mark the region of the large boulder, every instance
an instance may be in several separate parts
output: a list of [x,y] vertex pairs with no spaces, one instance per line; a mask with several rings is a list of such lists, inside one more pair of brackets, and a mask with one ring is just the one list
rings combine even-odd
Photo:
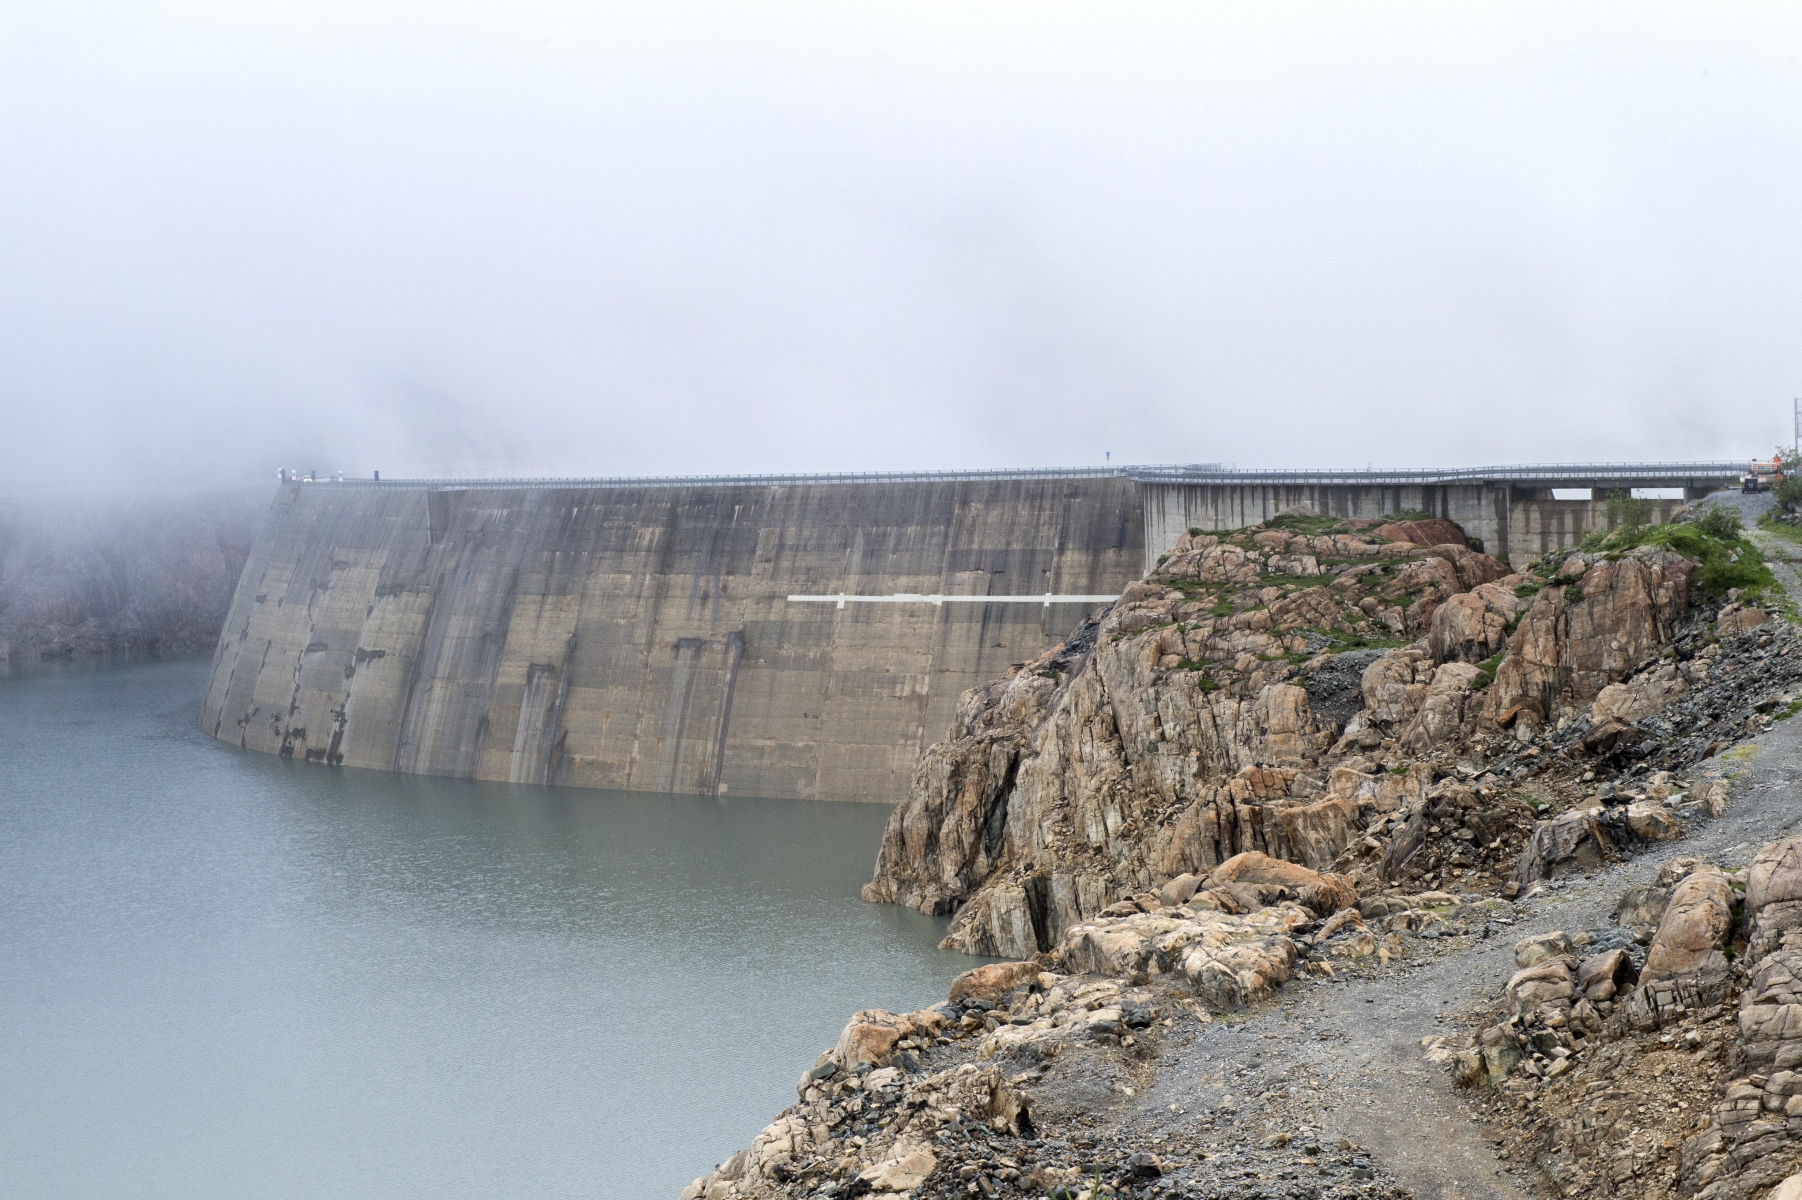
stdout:
[[1610,721],[1631,725],[1661,711],[1688,691],[1688,683],[1674,664],[1667,664],[1643,673],[1626,682],[1611,684],[1601,690],[1589,710],[1589,719],[1596,727]]
[[1434,660],[1441,663],[1452,660],[1479,663],[1502,651],[1506,644],[1507,628],[1510,618],[1497,613],[1475,591],[1449,597],[1436,609],[1429,628],[1429,649]]
[[1393,522],[1379,526],[1371,532],[1377,537],[1424,546],[1454,545],[1461,548],[1468,547],[1468,539],[1463,529],[1451,520],[1434,519]]
[[1682,829],[1664,806],[1648,801],[1617,807],[1594,807],[1568,811],[1538,824],[1516,863],[1514,880],[1522,889],[1544,879],[1591,871],[1604,863],[1618,862],[1646,844],[1680,838]]
[[830,1055],[830,1063],[842,1070],[849,1070],[866,1063],[879,1067],[887,1065],[899,1041],[907,1037],[919,1036],[934,1037],[943,1029],[947,1021],[942,1014],[929,1010],[900,1015],[877,1009],[857,1012],[847,1024]]
[[1514,948],[1515,961],[1517,968],[1525,969],[1553,959],[1565,958],[1571,955],[1572,944],[1568,934],[1563,931],[1554,932],[1528,937],[1517,942]]
[[1631,959],[1623,949],[1617,949],[1583,959],[1578,966],[1575,983],[1578,990],[1587,999],[1597,1002],[1612,1000],[1618,995],[1631,989],[1638,978]]
[[1430,547],[1429,554],[1451,564],[1463,589],[1474,589],[1484,585],[1494,583],[1511,575],[1508,566],[1487,554],[1458,545],[1443,544]]
[[1208,910],[1166,910],[1097,919],[1069,930],[1053,955],[1069,970],[1139,980],[1158,974],[1182,976],[1200,999],[1223,1010],[1265,999],[1290,976],[1298,952],[1291,935],[1314,921],[1314,914],[1295,904],[1281,904],[1241,915]]
[[1755,856],[1748,872],[1745,902],[1745,913],[1750,932],[1748,951],[1755,958],[1770,952],[1780,941],[1784,933],[1802,926],[1802,838],[1788,838],[1763,846]]
[[1553,1017],[1568,1016],[1576,990],[1570,963],[1567,958],[1552,958],[1522,969],[1510,978],[1506,988],[1512,1015],[1525,1021],[1538,1014],[1550,1021]]
[[1479,668],[1466,662],[1449,662],[1435,668],[1414,719],[1398,739],[1403,750],[1416,755],[1426,755],[1439,746],[1460,742],[1467,729],[1467,717],[1471,717],[1473,689]]
[[960,1003],[967,999],[978,999],[997,1005],[1018,987],[1036,980],[1040,970],[1036,963],[1029,961],[1018,961],[984,965],[965,972],[954,979],[949,992],[949,1000],[953,1003]]
[[1318,872],[1297,863],[1280,860],[1258,852],[1245,852],[1228,859],[1208,875],[1207,886],[1214,887],[1235,883],[1274,885],[1292,891],[1301,903],[1324,917],[1356,904],[1359,896],[1355,887],[1344,875]]
[[1734,895],[1726,876],[1717,870],[1698,870],[1677,883],[1649,950],[1639,978],[1642,986],[1664,980],[1697,977],[1709,983],[1725,980],[1731,968],[1725,950],[1732,927]]
[[923,1183],[937,1167],[937,1159],[929,1145],[919,1142],[902,1142],[897,1144],[886,1158],[863,1171],[858,1177],[859,1182],[868,1185],[868,1191],[876,1193],[911,1193]]

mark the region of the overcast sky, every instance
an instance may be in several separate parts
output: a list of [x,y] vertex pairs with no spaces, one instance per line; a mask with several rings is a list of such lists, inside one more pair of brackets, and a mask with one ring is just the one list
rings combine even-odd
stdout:
[[81,474],[268,480],[277,466],[390,474],[638,474],[1057,465],[1229,461],[1245,466],[1457,465],[1520,461],[1769,455],[1802,384],[1802,8],[1769,6],[818,4],[254,3],[0,3],[0,407],[5,483],[30,484]]

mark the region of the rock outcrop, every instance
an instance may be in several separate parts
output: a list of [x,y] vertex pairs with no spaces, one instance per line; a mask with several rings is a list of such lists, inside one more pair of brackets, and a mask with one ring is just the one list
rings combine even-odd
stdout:
[[1643,666],[1673,636],[1689,605],[1689,580],[1697,564],[1671,550],[1643,546],[1616,560],[1574,554],[1565,560],[1557,581],[1540,589],[1521,618],[1488,696],[1488,715],[1503,724],[1526,712],[1537,723],[1590,705],[1608,685],[1623,680]]
[[[1644,737],[1630,722],[1676,689],[1665,678],[1633,678],[1667,643],[1687,607],[1691,561],[1665,549],[1563,560],[1555,582],[1515,573],[1429,522],[1387,530],[1432,543],[1392,540],[1366,523],[1293,515],[1231,534],[1186,534],[1155,571],[1058,650],[963,698],[952,737],[925,752],[909,797],[892,816],[865,899],[958,914],[944,944],[972,953],[1019,957],[1050,949],[1066,931],[1117,902],[1248,852],[1387,882],[1413,861],[1463,873],[1510,852],[1516,819],[1481,814],[1494,789],[1443,803],[1454,761],[1480,738],[1530,734],[1599,702],[1595,755],[1617,753]],[[1518,874],[1521,884],[1614,858],[1677,827],[1656,804],[1567,816],[1542,832]],[[1469,845],[1416,859],[1423,844],[1455,833]]]

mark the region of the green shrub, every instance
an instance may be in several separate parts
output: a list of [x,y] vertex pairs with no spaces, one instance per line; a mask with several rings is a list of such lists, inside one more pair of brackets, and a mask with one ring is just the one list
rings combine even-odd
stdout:
[[1802,474],[1786,474],[1785,479],[1773,490],[1773,494],[1779,503],[1788,508],[1802,507]]
[[1565,599],[1572,604],[1583,600],[1583,592],[1580,586],[1574,584],[1567,586],[1564,590]]
[[1625,530],[1636,530],[1646,526],[1652,507],[1650,500],[1633,498],[1629,494],[1612,496],[1607,502],[1606,510],[1610,527]]
[[1493,683],[1497,670],[1504,656],[1503,652],[1499,653],[1479,664],[1478,673],[1473,682],[1473,690],[1482,690]]
[[1544,584],[1529,583],[1518,585],[1515,589],[1515,595],[1520,598],[1528,598],[1534,596],[1543,589]]
[[1735,509],[1719,505],[1709,507],[1696,521],[1695,525],[1710,536],[1723,541],[1733,541],[1742,537],[1742,524],[1739,512]]
[[1744,589],[1755,597],[1767,588],[1776,589],[1777,583],[1758,550],[1742,536],[1724,537],[1712,533],[1699,522],[1678,525],[1656,525],[1633,531],[1619,530],[1607,540],[1604,548],[1611,553],[1623,553],[1638,546],[1666,547],[1698,562],[1700,566],[1692,577],[1692,585],[1704,595],[1718,596],[1734,588]]

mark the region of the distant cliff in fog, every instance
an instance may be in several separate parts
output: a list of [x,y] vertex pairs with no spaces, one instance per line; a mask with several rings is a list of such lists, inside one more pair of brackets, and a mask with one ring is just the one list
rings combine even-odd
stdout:
[[178,494],[0,495],[0,667],[17,667],[44,661],[105,655],[209,649],[214,646],[259,523],[267,509],[268,494],[260,488]]

